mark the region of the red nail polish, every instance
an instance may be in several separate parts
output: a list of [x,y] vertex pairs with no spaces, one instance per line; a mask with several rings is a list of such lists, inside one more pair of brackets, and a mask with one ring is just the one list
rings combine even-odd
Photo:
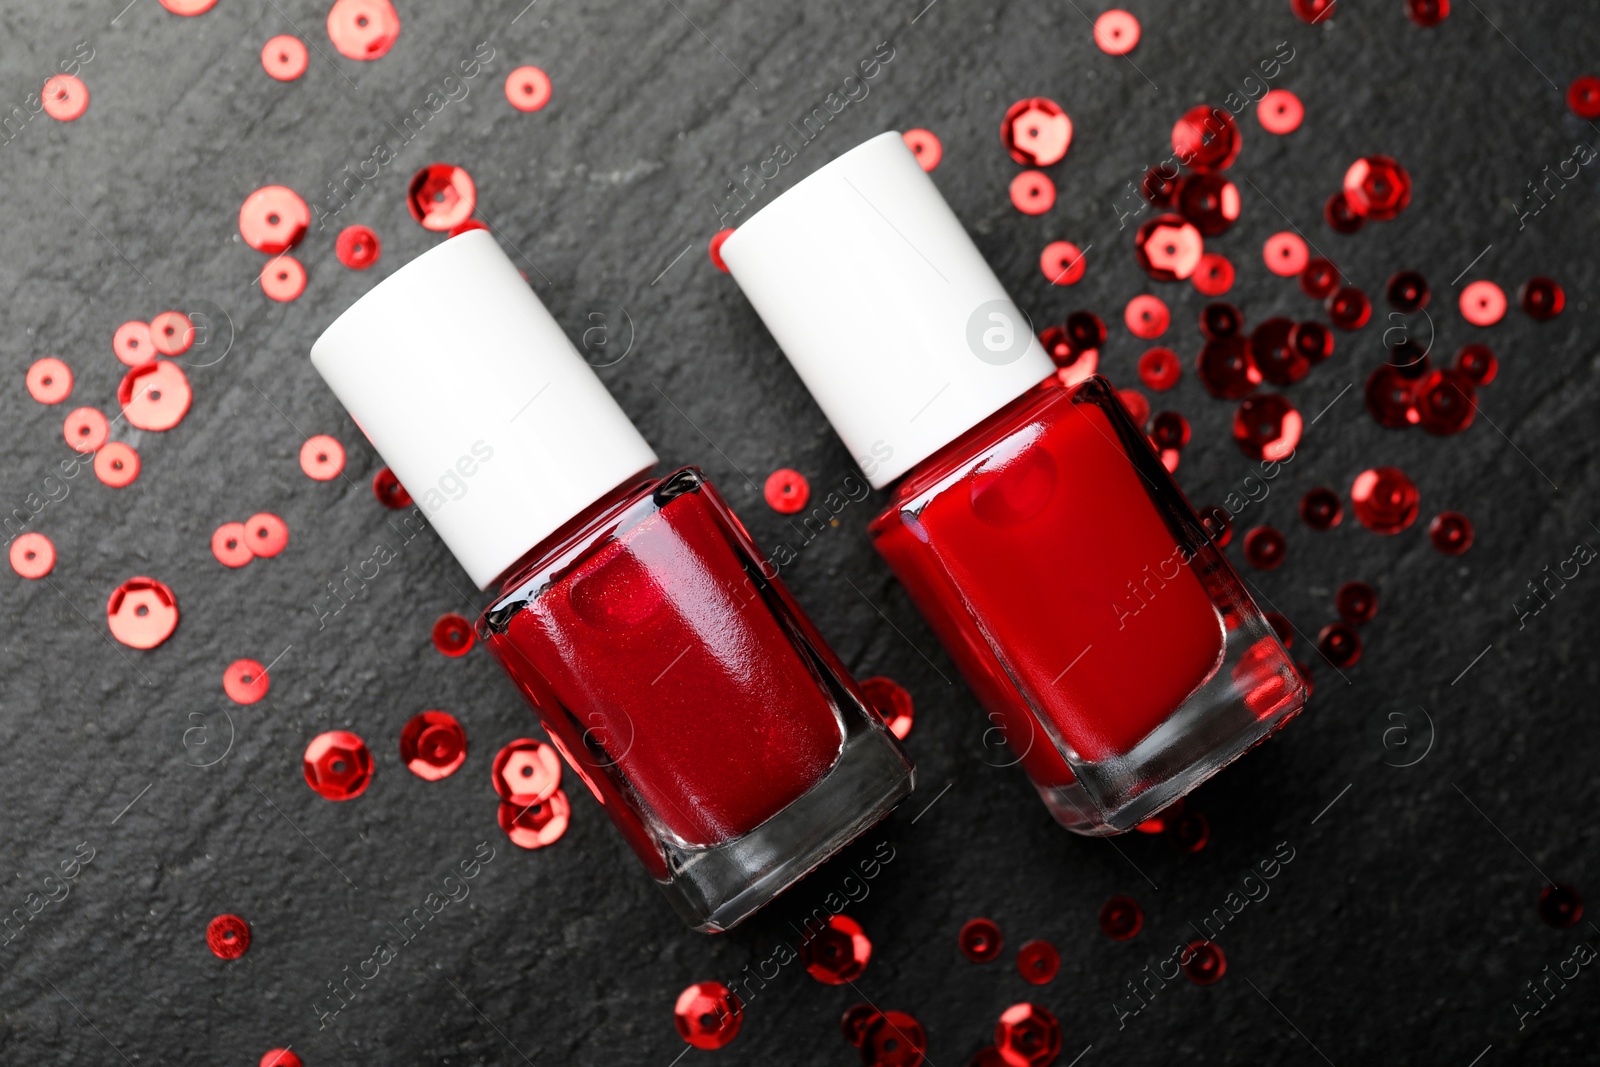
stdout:
[[[1067,388],[1053,374],[1052,361],[900,137],[885,133],[837,159],[749,219],[723,246],[726,263],[876,488],[892,487],[889,507],[870,524],[875,543],[943,642],[1060,822],[1079,833],[1106,834],[1128,830],[1183,795],[1286,722],[1304,703],[1304,687],[1284,648],[1108,383],[1097,376]],[[838,266],[852,264],[849,299],[838,299]]]
[[533,706],[554,743],[688,922],[703,930],[727,930],[883,817],[913,786],[909,761],[713,486],[694,467],[651,478],[654,454],[489,233],[474,231],[449,240],[396,272],[336,321],[313,346],[312,361],[417,502],[416,517],[432,525],[481,589],[497,590],[476,631]]

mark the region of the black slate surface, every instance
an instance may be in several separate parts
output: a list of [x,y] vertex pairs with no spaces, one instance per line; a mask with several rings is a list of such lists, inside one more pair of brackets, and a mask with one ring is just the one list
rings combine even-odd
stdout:
[[[8,6],[0,18],[0,101],[8,112],[86,41],[90,110],[70,125],[37,116],[7,131],[0,253],[5,509],[51,498],[30,521],[60,552],[50,581],[0,580],[0,912],[18,908],[82,842],[94,852],[67,895],[0,944],[0,1063],[254,1063],[268,1047],[291,1045],[309,1067],[335,1063],[850,1063],[837,1017],[861,998],[918,1016],[937,1067],[967,1062],[1007,1005],[1030,998],[1061,1018],[1065,1063],[1594,1063],[1600,977],[1587,965],[1518,1023],[1525,985],[1600,937],[1594,924],[1551,930],[1535,911],[1547,878],[1596,894],[1595,572],[1588,566],[1523,626],[1514,604],[1596,530],[1595,169],[1587,165],[1526,222],[1528,184],[1600,137],[1562,104],[1566,83],[1596,63],[1594,8],[1464,0],[1438,30],[1414,28],[1397,0],[1346,5],[1322,26],[1303,26],[1282,0],[1181,6],[1129,0],[1145,35],[1129,61],[1093,48],[1089,5],[955,0],[787,5],[713,2],[401,4],[404,28],[391,55],[363,65],[333,55],[321,1],[225,1],[200,18],[102,1]],[[363,596],[318,629],[323,586],[391,534],[367,484],[380,463],[305,359],[317,332],[370,286],[439,239],[411,222],[402,199],[408,175],[436,158],[469,168],[486,218],[574,338],[604,312],[630,354],[600,373],[669,464],[700,463],[767,546],[800,536],[761,502],[758,483],[775,466],[796,466],[823,492],[854,469],[737,289],[704,255],[733,180],[886,40],[894,57],[762,199],[881,129],[933,128],[945,145],[937,182],[1016,297],[1040,323],[1088,307],[1112,324],[1101,367],[1126,386],[1142,346],[1119,325],[1124,300],[1148,288],[1117,220],[1129,182],[1168,153],[1168,130],[1183,108],[1221,100],[1287,41],[1294,54],[1276,79],[1307,103],[1301,131],[1275,139],[1244,118],[1243,219],[1213,243],[1240,268],[1232,298],[1250,318],[1316,315],[1316,306],[1259,266],[1262,240],[1293,224],[1376,298],[1392,270],[1421,269],[1433,284],[1437,355],[1482,338],[1503,360],[1474,426],[1454,439],[1382,430],[1363,412],[1359,385],[1381,358],[1386,309],[1289,394],[1308,416],[1331,405],[1243,524],[1271,522],[1289,535],[1288,564],[1247,578],[1295,626],[1318,691],[1301,720],[1192,798],[1213,827],[1209,848],[1186,856],[1157,836],[1085,841],[1057,829],[1019,773],[983,744],[986,720],[863,536],[875,504],[853,504],[784,573],[853,671],[897,677],[915,696],[919,795],[851,852],[736,933],[711,939],[682,929],[591,799],[569,776],[573,826],[554,848],[523,853],[498,831],[486,769],[498,746],[538,728],[484,652],[448,661],[429,646],[432,619],[483,602],[432,535],[412,540]],[[115,405],[114,327],[174,306],[211,315],[215,361],[192,357],[193,410],[171,433],[116,432],[144,457],[138,481],[111,491],[86,470],[51,489],[66,408]],[[876,947],[858,988],[820,986],[791,964],[750,1001],[742,1035],[724,1051],[684,1051],[670,1012],[682,987],[759,965],[866,853],[887,846],[894,856],[850,910]],[[315,202],[483,44],[494,57],[299,254],[311,278],[298,302],[273,304],[251,282],[264,260],[237,236],[238,205],[258,186],[281,182]],[[1209,399],[1191,373],[1199,294],[1167,284],[1185,380],[1159,400],[1195,425],[1177,479],[1196,502],[1220,501],[1254,469],[1227,437],[1233,405]],[[1012,209],[996,126],[1011,100],[1036,93],[1062,101],[1077,126],[1053,212],[1035,220]],[[1230,970],[1216,986],[1171,985],[1118,1027],[1127,982],[1160,959],[1280,847],[1295,857],[1221,935]],[[1294,516],[1300,493],[1381,462],[1403,466],[1421,486],[1423,519],[1401,536],[1379,539],[1352,521],[1319,536]],[[451,905],[324,1030],[317,1005],[481,841],[497,850],[463,903]],[[1353,158],[1393,153],[1414,177],[1415,202],[1398,220],[1343,238],[1321,223],[1320,206]],[[176,635],[153,653],[112,644],[101,607],[116,584],[138,573],[172,584],[184,614]],[[1535,272],[1561,279],[1569,308],[1548,325],[1513,310],[1490,331],[1461,321],[1452,280],[1472,265],[1510,291]],[[304,743],[336,726],[366,736],[379,764],[369,792],[346,805],[318,799],[299,777]],[[453,710],[470,733],[467,766],[437,785],[410,776],[395,754],[399,726],[425,706]],[[1340,675],[1308,650],[1340,582],[1369,580],[1383,600],[1360,663]],[[207,549],[213,528],[264,509],[289,521],[284,555],[228,572]],[[69,404],[43,408],[22,388],[25,367],[47,353],[67,359],[78,379]],[[1071,290],[1045,285],[1036,255],[1056,237],[1092,246],[1088,276]],[[257,60],[266,38],[298,31],[316,50],[298,83],[271,82]],[[270,697],[242,708],[222,696],[221,669],[241,655],[274,662]],[[347,479],[312,483],[297,468],[300,441],[324,431],[348,444]],[[975,914],[999,921],[1009,946],[1000,962],[973,966],[957,953],[955,930]],[[508,108],[500,82],[523,62],[550,72],[555,99],[532,116]],[[383,260],[367,274],[337,264],[332,236],[350,220],[380,232]],[[1423,528],[1444,507],[1471,515],[1478,543],[1459,560],[1432,551]],[[207,952],[204,924],[226,910],[251,921],[255,945],[231,964]],[[1144,904],[1145,932],[1120,945],[1097,932],[1096,909],[1118,892]],[[1037,936],[1061,947],[1061,976],[1039,989],[1020,980],[1012,949]]]

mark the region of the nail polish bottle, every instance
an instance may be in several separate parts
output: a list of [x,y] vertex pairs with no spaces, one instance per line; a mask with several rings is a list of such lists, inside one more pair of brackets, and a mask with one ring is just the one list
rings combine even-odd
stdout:
[[552,741],[594,795],[685,920],[702,931],[726,930],[753,912],[884,816],[913,789],[911,764],[713,486],[693,467],[652,478],[655,455],[489,233],[472,230],[426,253],[382,282],[327,328],[312,348],[311,360],[480,589],[499,591],[477,623],[478,633],[540,718]]
[[885,132],[823,167],[746,221],[721,247],[724,262],[876,489],[890,488],[889,505],[869,526],[875,544],[957,664],[1058,822],[1081,834],[1125,832],[1189,791],[1289,720],[1303,705],[1306,690],[1284,649],[1109,384],[1101,377],[1064,387],[1034,333],[899,134]]

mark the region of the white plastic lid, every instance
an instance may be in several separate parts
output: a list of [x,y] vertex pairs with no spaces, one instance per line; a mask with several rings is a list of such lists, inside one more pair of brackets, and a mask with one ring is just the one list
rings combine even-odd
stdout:
[[656,456],[489,233],[472,230],[426,252],[375,287],[328,327],[312,347],[310,359],[481,590],[536,545],[606,494],[655,465]]
[[891,131],[869,140],[809,176],[745,222],[721,246],[723,260],[874,487],[881,488],[1052,373],[1054,368],[1027,318],[1016,307],[900,134]]

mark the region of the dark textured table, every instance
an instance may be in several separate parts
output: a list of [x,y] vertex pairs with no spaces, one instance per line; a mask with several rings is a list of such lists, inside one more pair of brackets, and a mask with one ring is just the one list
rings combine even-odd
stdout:
[[[10,112],[76,51],[93,101],[78,121],[10,120],[0,151],[9,179],[1,241],[5,497],[60,553],[49,580],[6,579],[0,722],[1,910],[16,917],[0,942],[0,1060],[7,1064],[252,1063],[288,1044],[312,1067],[335,1063],[852,1063],[838,1016],[861,999],[920,1018],[937,1067],[967,1062],[1008,1004],[1031,999],[1061,1019],[1065,1063],[1593,1064],[1600,976],[1575,963],[1600,930],[1546,926],[1536,904],[1549,880],[1596,895],[1596,589],[1590,565],[1530,613],[1529,586],[1599,539],[1593,244],[1600,207],[1592,165],[1532,201],[1529,189],[1600,136],[1564,106],[1565,86],[1596,63],[1592,8],[1463,0],[1437,30],[1412,26],[1400,0],[1347,3],[1321,26],[1302,25],[1284,0],[1184,6],[1130,0],[1144,38],[1128,60],[1093,47],[1090,5],[959,1],[783,5],[750,2],[402,4],[398,45],[371,64],[338,58],[323,27],[327,2],[225,0],[200,18],[178,18],[151,1],[10,5],[3,18],[3,108]],[[381,464],[305,358],[317,333],[375,282],[439,240],[407,216],[406,179],[435,159],[464,165],[478,184],[479,210],[574,339],[599,322],[627,355],[600,373],[668,464],[701,464],[768,547],[805,536],[761,501],[760,481],[780,465],[800,469],[820,494],[852,474],[852,464],[739,292],[705,255],[743,167],[755,167],[885,41],[893,56],[759,196],[758,204],[873,133],[923,125],[944,141],[936,182],[1036,323],[1088,307],[1112,325],[1100,367],[1126,387],[1143,346],[1120,325],[1125,300],[1151,290],[1171,303],[1184,381],[1155,401],[1194,423],[1177,478],[1197,504],[1262,486],[1238,522],[1287,532],[1287,564],[1245,574],[1264,605],[1290,617],[1318,690],[1299,721],[1190,799],[1211,823],[1209,846],[1186,855],[1157,835],[1086,841],[1056,828],[1021,774],[985,741],[986,720],[864,536],[876,502],[850,503],[784,573],[852,671],[896,677],[915,695],[919,794],[844,856],[730,936],[683,930],[588,794],[569,776],[573,824],[556,846],[526,853],[498,830],[487,767],[499,746],[538,727],[484,650],[447,660],[429,645],[433,619],[483,603],[433,536],[412,539],[358,598],[318,628],[327,584],[396,536],[367,486]],[[1314,424],[1278,478],[1261,484],[1228,435],[1234,405],[1207,397],[1192,373],[1201,296],[1186,284],[1150,285],[1131,256],[1130,183],[1164,157],[1177,114],[1235,91],[1284,41],[1293,52],[1274,80],[1305,100],[1305,125],[1280,139],[1243,117],[1242,219],[1210,243],[1240,268],[1231,296],[1250,320],[1322,312],[1259,260],[1266,236],[1294,226],[1375,298],[1374,321],[1287,393]],[[87,470],[53,482],[68,407],[116,408],[115,326],[174,307],[205,315],[207,347],[188,356],[194,407],[172,432],[113,431],[143,457],[138,481],[114,491]],[[1384,357],[1384,279],[1406,267],[1432,282],[1436,358],[1482,339],[1502,358],[1475,424],[1454,438],[1380,429],[1363,409],[1361,382]],[[680,989],[756,968],[872,852],[893,856],[847,908],[873,938],[873,960],[855,987],[825,987],[791,963],[749,1000],[742,1034],[722,1052],[687,1051],[671,1020]],[[1032,219],[1011,208],[997,124],[1012,100],[1037,93],[1060,100],[1077,127],[1052,212]],[[268,183],[292,186],[333,220],[296,250],[310,274],[303,297],[278,305],[253,284],[264,260],[238,237],[239,204]],[[1422,519],[1399,537],[1379,538],[1352,520],[1318,535],[1295,517],[1300,494],[1379,464],[1402,466],[1421,487]],[[1415,179],[1414,203],[1396,220],[1340,237],[1320,217],[1349,162],[1371,152],[1396,155]],[[495,850],[462,902],[450,904],[325,1027],[329,985],[360,965],[481,841]],[[111,641],[102,605],[134,574],[170,583],[183,613],[175,636],[147,653]],[[310,737],[339,727],[371,743],[378,769],[365,796],[333,805],[306,789],[299,762]],[[1538,324],[1516,309],[1487,331],[1462,322],[1455,297],[1473,277],[1514,288],[1534,273],[1556,276],[1570,298],[1563,316]],[[1134,1001],[1127,985],[1250,887],[1218,938],[1230,967],[1215,986],[1176,982]],[[461,773],[426,784],[398,762],[399,727],[427,706],[457,713],[471,741]],[[1311,648],[1339,583],[1359,577],[1382,597],[1359,665],[1335,671]],[[229,571],[208,550],[215,527],[265,510],[285,517],[292,535],[283,555]],[[23,390],[24,369],[44,354],[64,358],[78,377],[70,403],[45,408]],[[262,42],[295,32],[314,47],[305,77],[280,85],[260,69]],[[245,708],[222,695],[222,668],[246,655],[272,665],[270,696]],[[300,443],[317,432],[346,442],[348,477],[314,483],[298,467]],[[509,108],[501,82],[524,62],[550,72],[554,100],[534,115]],[[1053,289],[1036,262],[1055,238],[1093,246],[1082,283]],[[332,238],[349,221],[380,233],[383,259],[365,274],[338,265]],[[1473,518],[1477,544],[1455,560],[1429,547],[1426,520],[1447,507]],[[955,931],[978,914],[1002,925],[1008,949],[986,966],[961,957]],[[250,921],[254,945],[233,963],[207,951],[205,923],[225,911]],[[1049,938],[1064,955],[1059,978],[1034,988],[1016,973],[1014,947]],[[1115,893],[1141,901],[1146,927],[1125,944],[1099,933],[1096,912]],[[387,139],[396,157],[340,205],[329,190]],[[88,853],[64,899],[46,876]],[[1249,867],[1288,854],[1273,880],[1244,882]],[[462,61],[492,53],[475,79],[446,81]],[[407,126],[432,91],[444,104]]]

